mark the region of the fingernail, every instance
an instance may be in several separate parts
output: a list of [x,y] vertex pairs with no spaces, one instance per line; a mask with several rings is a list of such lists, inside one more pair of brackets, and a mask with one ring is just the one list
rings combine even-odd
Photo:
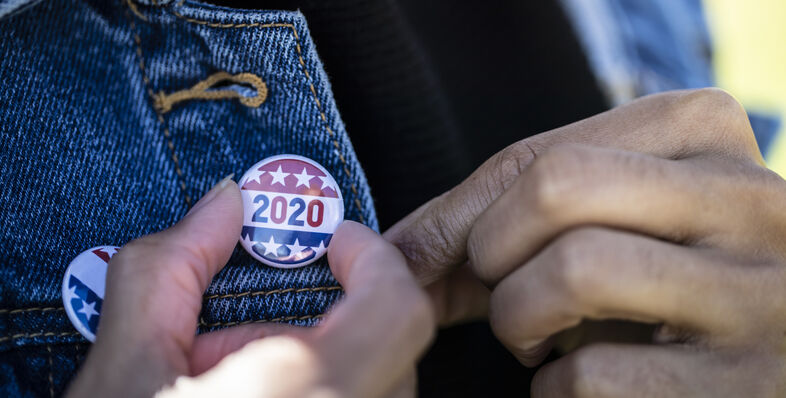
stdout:
[[217,183],[188,211],[187,215],[191,214],[195,212],[204,207],[212,201],[218,194],[220,192],[229,185],[232,180],[234,173],[232,173],[221,180]]

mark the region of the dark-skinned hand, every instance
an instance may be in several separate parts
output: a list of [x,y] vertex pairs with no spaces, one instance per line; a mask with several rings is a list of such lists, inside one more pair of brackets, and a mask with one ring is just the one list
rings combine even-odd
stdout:
[[[461,184],[424,205],[383,234],[406,254],[410,266],[430,291],[440,321],[445,324],[487,315],[495,334],[523,364],[532,366],[542,361],[557,337],[571,336],[578,349],[538,370],[531,391],[537,397],[786,397],[786,181],[765,167],[743,107],[729,95],[715,88],[667,93],[646,97],[597,116],[519,141],[493,156]],[[616,340],[622,324],[611,319],[658,326],[645,340],[635,343]],[[605,343],[588,342],[580,336],[609,337]]]

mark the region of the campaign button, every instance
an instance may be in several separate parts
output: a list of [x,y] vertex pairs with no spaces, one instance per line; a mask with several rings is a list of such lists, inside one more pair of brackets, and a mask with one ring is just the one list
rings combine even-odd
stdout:
[[69,265],[65,273],[62,288],[62,296],[65,310],[68,317],[76,329],[89,341],[94,342],[102,308],[106,278],[107,265],[109,261],[119,248],[114,246],[99,246],[87,250],[78,255]]
[[245,250],[258,260],[270,266],[281,268],[293,268],[308,265],[324,255],[334,232],[344,219],[343,197],[335,180],[327,170],[311,159],[296,155],[286,154],[266,158],[253,166],[239,179],[244,209],[243,224],[240,241]]

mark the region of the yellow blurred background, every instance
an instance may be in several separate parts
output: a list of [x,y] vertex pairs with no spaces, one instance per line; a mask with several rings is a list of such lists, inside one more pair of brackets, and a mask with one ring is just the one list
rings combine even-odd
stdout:
[[[786,115],[786,0],[704,0],[710,27],[714,39],[715,49],[715,66],[719,86],[729,91],[748,108]],[[782,123],[781,130],[769,151],[765,154],[768,166],[786,178],[786,123]]]

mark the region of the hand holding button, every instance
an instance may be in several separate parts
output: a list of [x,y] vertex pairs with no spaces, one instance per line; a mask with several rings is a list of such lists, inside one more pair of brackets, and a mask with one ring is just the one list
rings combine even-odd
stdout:
[[[338,228],[328,251],[332,271],[347,292],[345,298],[335,306],[323,323],[314,328],[281,327],[275,336],[258,339],[258,332],[248,329],[250,325],[223,331],[242,335],[246,341],[256,339],[231,355],[223,357],[219,348],[211,358],[201,357],[197,373],[205,367],[211,367],[196,377],[179,377],[174,385],[164,390],[160,397],[222,396],[251,397],[415,397],[415,363],[430,341],[434,331],[434,318],[426,296],[410,273],[400,252],[374,232],[359,223],[347,221]],[[222,337],[203,335],[195,347],[211,346]]]
[[358,397],[408,396],[414,395],[414,364],[430,340],[435,326],[427,299],[410,273],[400,252],[368,228],[352,222],[344,223],[334,235],[328,253],[333,273],[346,290],[346,296],[316,328],[302,328],[281,324],[249,324],[195,336],[204,290],[230,257],[242,225],[242,200],[237,184],[225,179],[204,196],[181,221],[165,231],[141,238],[126,245],[111,260],[107,268],[106,289],[97,336],[86,361],[67,393],[69,397],[114,396],[134,397],[177,396],[302,397],[327,392],[333,396]]

